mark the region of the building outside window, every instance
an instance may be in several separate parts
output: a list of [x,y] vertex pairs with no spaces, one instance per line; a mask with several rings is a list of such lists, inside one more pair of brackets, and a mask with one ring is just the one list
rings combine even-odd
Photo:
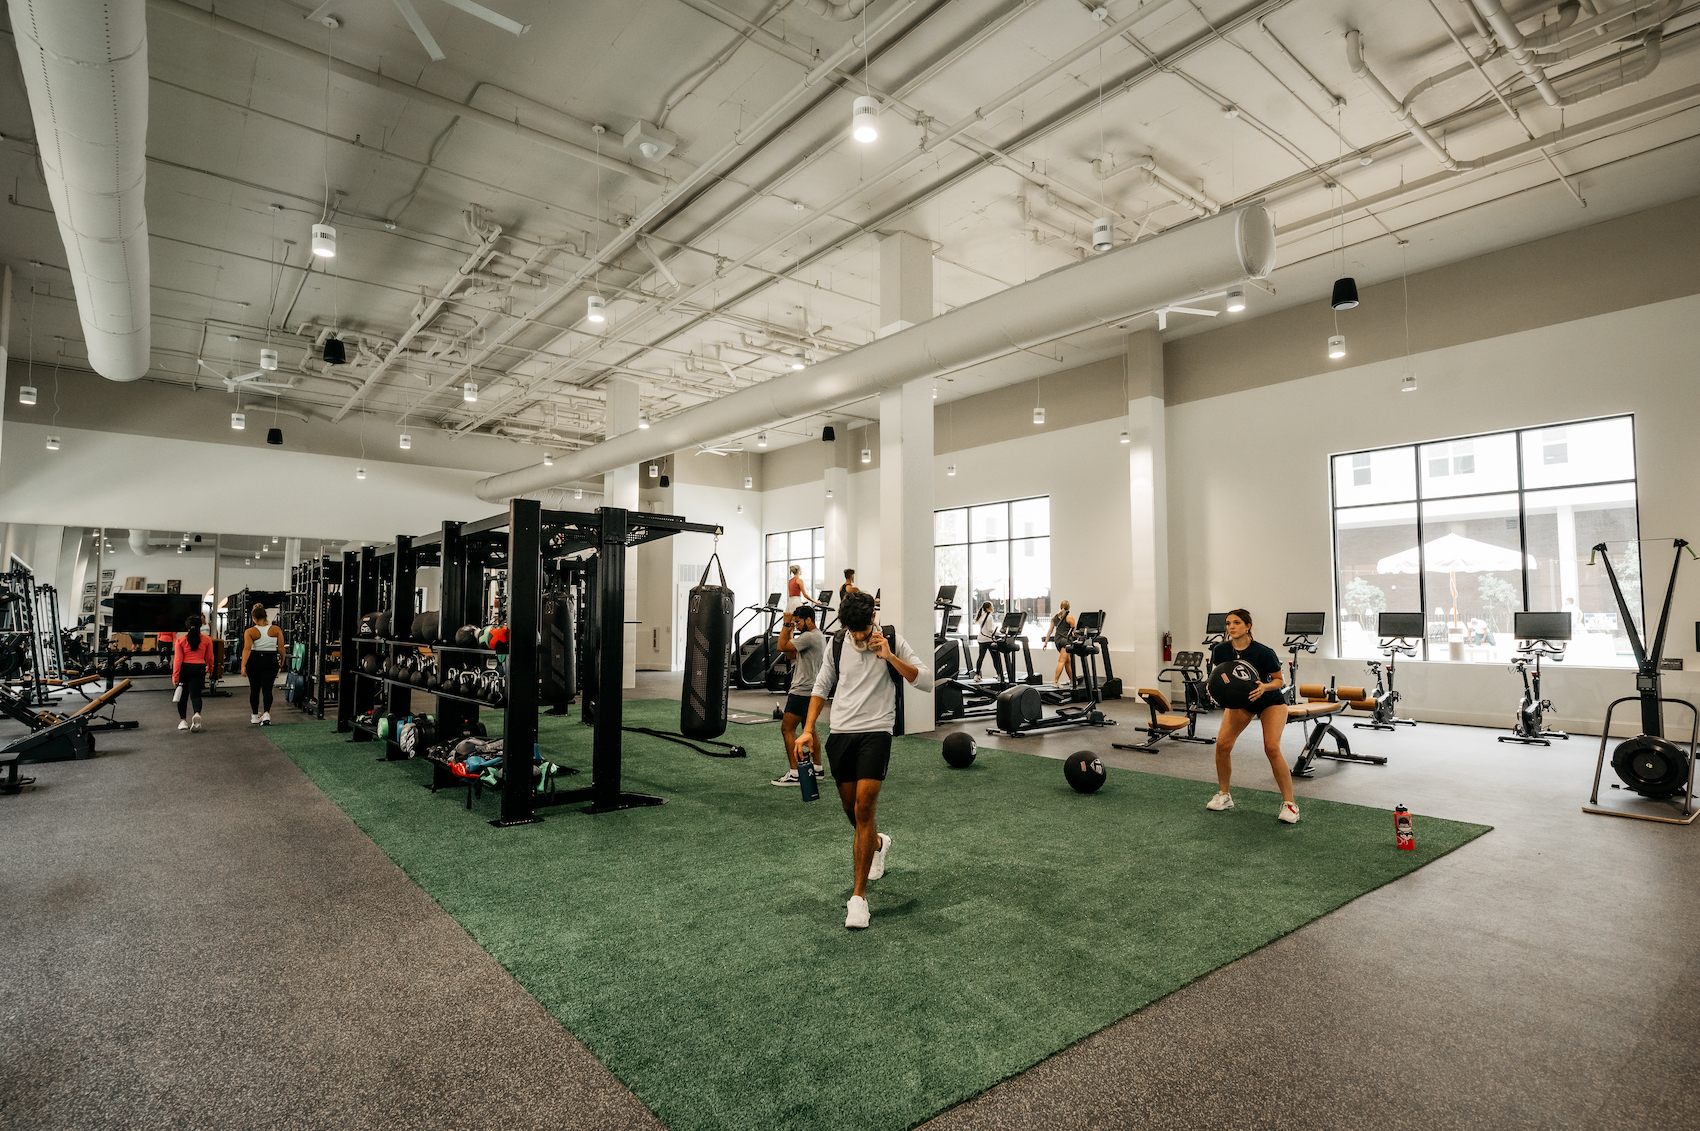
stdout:
[[1608,542],[1638,628],[1643,627],[1633,417],[1621,416],[1332,456],[1337,646],[1341,657],[1375,656],[1377,615],[1384,611],[1426,613],[1422,657],[1432,661],[1503,663],[1514,653],[1513,614],[1519,611],[1570,611],[1573,635],[1566,662],[1582,666],[1634,666],[1628,638],[1603,567],[1587,564],[1594,544]]
[[1035,646],[1043,637],[1053,609],[1051,594],[1049,510],[1048,496],[935,511],[935,579],[937,586],[956,584],[962,620],[961,632],[969,632],[980,605],[989,600],[999,621],[1007,611],[1024,610],[1028,615],[1024,632]]
[[804,594],[812,599],[823,589],[828,587],[825,577],[824,554],[824,526],[769,534],[766,538],[766,590],[762,596],[776,592],[780,594],[780,608],[784,607],[789,566],[795,564],[802,566],[800,578],[803,583]]

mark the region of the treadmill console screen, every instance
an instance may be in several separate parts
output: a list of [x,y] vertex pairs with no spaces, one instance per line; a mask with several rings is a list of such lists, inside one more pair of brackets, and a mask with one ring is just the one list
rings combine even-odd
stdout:
[[1206,635],[1221,635],[1225,633],[1226,613],[1207,613]]

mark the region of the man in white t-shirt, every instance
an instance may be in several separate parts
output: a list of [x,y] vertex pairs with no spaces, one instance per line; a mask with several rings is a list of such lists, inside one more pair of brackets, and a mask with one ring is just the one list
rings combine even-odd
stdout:
[[846,928],[866,928],[870,921],[865,885],[883,875],[892,837],[877,831],[875,816],[877,800],[887,770],[901,703],[901,682],[915,683],[923,667],[905,640],[893,631],[890,639],[874,625],[874,599],[859,590],[846,595],[838,611],[842,628],[827,648],[811,694],[807,719],[797,742],[799,755],[817,750],[816,721],[829,696],[833,702],[832,728],[826,744],[826,753],[845,813],[855,828],[853,859],[854,890],[847,906]]

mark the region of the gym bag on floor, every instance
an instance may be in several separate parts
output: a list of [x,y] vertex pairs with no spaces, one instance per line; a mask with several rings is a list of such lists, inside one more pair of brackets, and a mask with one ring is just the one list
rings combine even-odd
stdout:
[[[705,569],[701,581],[689,594],[680,732],[688,739],[715,739],[726,731],[733,635],[734,593],[725,583],[724,573],[716,552]],[[708,585],[710,567],[719,571],[720,585]]]

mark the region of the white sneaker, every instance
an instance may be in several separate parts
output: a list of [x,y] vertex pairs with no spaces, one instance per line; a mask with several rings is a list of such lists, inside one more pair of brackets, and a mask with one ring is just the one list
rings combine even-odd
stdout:
[[260,717],[259,721],[260,725],[265,726],[271,725],[272,720],[269,712],[265,712]]
[[1226,792],[1217,792],[1206,806],[1207,810],[1218,811],[1233,809],[1234,805],[1231,795]]
[[852,896],[848,902],[845,926],[852,929],[860,929],[867,928],[870,923],[870,912],[866,898]]
[[257,714],[251,714],[250,721],[251,724],[258,724],[260,721],[260,716]]
[[828,781],[825,769],[820,764],[816,764],[814,770],[817,781],[824,782]]
[[885,872],[886,864],[886,855],[892,843],[892,839],[889,835],[881,833],[879,837],[879,847],[873,855],[868,876],[869,881],[880,879]]
[[181,720],[177,729],[181,731],[189,730],[189,724],[187,720]]
[[200,731],[202,728],[202,722],[201,715],[197,712],[192,717],[189,728],[192,731]]
[[799,784],[800,778],[797,770],[793,768],[780,778],[771,780],[770,784],[774,786],[786,786]]
[[1294,825],[1300,821],[1300,814],[1295,804],[1291,802],[1284,802],[1277,818],[1282,822]]

